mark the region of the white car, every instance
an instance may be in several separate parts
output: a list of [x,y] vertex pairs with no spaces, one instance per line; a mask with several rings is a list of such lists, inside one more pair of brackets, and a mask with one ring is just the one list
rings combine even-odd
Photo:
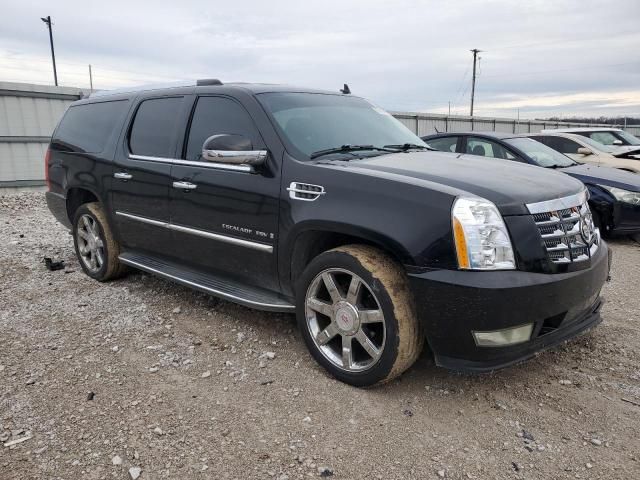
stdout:
[[542,133],[571,133],[585,137],[607,146],[617,147],[616,155],[621,156],[635,158],[640,158],[640,139],[633,135],[619,128],[593,127],[583,127],[581,128],[570,128],[550,130],[542,130]]
[[640,173],[640,160],[618,157],[616,153],[616,147],[601,144],[588,137],[570,133],[562,133],[555,130],[532,134],[527,135],[527,136],[544,144],[580,163],[585,163],[606,166],[636,173]]

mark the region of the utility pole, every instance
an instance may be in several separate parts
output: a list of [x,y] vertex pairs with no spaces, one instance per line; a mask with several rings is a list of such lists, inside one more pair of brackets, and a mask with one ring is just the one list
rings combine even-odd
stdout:
[[472,49],[471,51],[473,54],[473,67],[472,84],[471,97],[470,116],[473,116],[474,110],[475,85],[476,81],[476,73],[477,55],[482,51],[477,49]]
[[92,73],[92,67],[90,63],[88,66],[89,70],[90,87],[90,91],[92,94],[93,90]]
[[448,101],[448,116],[452,115],[451,114],[451,103],[452,102]]
[[58,86],[58,83],[56,67],[54,47],[53,41],[52,30],[52,25],[51,16],[41,17],[41,20],[48,26],[49,32],[51,52],[52,58],[54,78],[55,86]]

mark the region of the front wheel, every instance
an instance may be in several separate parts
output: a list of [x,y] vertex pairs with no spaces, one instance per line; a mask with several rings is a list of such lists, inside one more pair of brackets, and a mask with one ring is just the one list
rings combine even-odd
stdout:
[[328,251],[318,256],[308,265],[299,281],[297,291],[297,311],[298,323],[306,344],[314,358],[335,377],[346,383],[357,386],[368,386],[391,380],[402,373],[414,363],[422,349],[424,339],[416,315],[412,297],[405,272],[399,264],[378,249],[363,245],[349,245]]

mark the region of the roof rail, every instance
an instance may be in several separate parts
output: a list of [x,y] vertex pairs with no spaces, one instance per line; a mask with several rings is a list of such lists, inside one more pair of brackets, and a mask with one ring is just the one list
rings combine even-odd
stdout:
[[196,83],[196,86],[202,86],[219,85],[223,85],[223,83],[218,79],[212,78],[210,79],[198,79]]
[[188,87],[195,86],[224,85],[219,79],[199,79],[196,81],[189,81],[175,82],[160,84],[150,84],[111,90],[100,90],[92,92],[89,96],[91,98],[112,95],[119,94],[134,93],[144,91],[171,88]]

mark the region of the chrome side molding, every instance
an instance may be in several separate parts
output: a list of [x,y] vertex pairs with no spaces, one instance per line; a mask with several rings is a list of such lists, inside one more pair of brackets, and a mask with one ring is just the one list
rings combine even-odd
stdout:
[[252,241],[229,236],[190,227],[140,216],[120,211],[116,211],[116,216],[123,217],[132,220],[180,232],[194,235],[234,245],[252,249],[267,253],[273,253],[273,246],[271,245]]

